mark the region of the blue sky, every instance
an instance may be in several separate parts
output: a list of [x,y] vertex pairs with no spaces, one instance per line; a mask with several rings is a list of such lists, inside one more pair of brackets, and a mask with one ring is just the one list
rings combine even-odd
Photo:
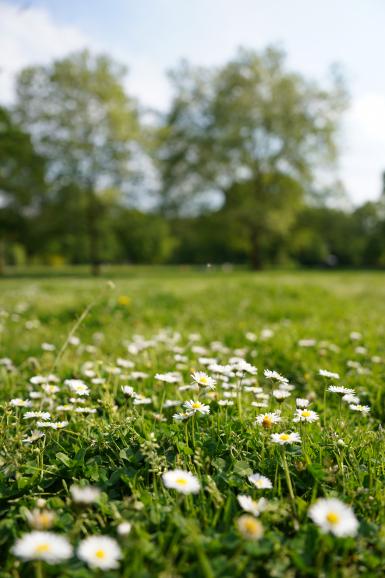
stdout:
[[379,197],[381,184],[380,173],[385,167],[385,75],[383,69],[383,56],[385,52],[385,0],[232,0],[0,0],[0,101],[11,102],[13,77],[21,67],[31,63],[44,62],[85,46],[109,52],[128,66],[130,71],[126,87],[146,104],[164,109],[171,95],[165,72],[184,57],[197,64],[210,65],[224,63],[240,45],[260,49],[271,43],[280,44],[288,52],[288,61],[292,67],[321,81],[326,79],[330,64],[337,62],[342,66],[351,92],[351,107],[345,117],[341,134],[341,158],[339,174],[349,195],[355,203]]

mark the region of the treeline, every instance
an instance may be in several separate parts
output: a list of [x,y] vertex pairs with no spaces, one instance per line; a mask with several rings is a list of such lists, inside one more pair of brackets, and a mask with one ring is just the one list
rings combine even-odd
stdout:
[[256,269],[268,264],[296,263],[305,266],[385,266],[385,205],[383,197],[354,209],[332,208],[338,206],[339,184],[334,180],[339,122],[348,101],[344,82],[335,72],[325,87],[287,69],[284,53],[271,47],[260,53],[241,49],[227,65],[212,69],[192,67],[184,61],[170,76],[173,86],[173,98],[166,113],[147,110],[127,94],[123,84],[125,69],[108,57],[81,52],[47,66],[26,68],[18,75],[16,104],[10,109],[0,108],[0,270],[7,264],[45,263],[49,264],[90,263],[95,274],[102,263],[248,263]]

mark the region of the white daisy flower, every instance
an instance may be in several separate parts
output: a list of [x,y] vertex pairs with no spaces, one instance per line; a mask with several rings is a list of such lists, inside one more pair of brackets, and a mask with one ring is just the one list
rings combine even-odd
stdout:
[[198,360],[199,364],[209,366],[209,365],[217,363],[217,359],[215,358],[203,357],[199,357]]
[[253,401],[255,402],[251,402],[251,404],[253,407],[264,408],[268,407],[268,405],[267,403],[262,401],[263,402],[257,402]]
[[237,372],[244,372],[248,373],[252,375],[256,375],[258,371],[256,367],[242,359],[241,359],[235,364],[234,368],[235,368]]
[[194,383],[200,386],[211,389],[214,389],[217,381],[207,375],[206,373],[202,372],[195,372],[191,374],[191,377]]
[[319,499],[311,506],[308,513],[310,517],[320,528],[324,532],[330,532],[339,537],[351,536],[355,536],[357,532],[359,524],[351,508],[336,498],[332,498],[330,499]]
[[355,392],[355,390],[350,388],[347,388],[343,386],[335,386],[331,385],[328,387],[328,391],[333,393],[344,394],[342,395],[349,394],[354,394]]
[[60,390],[60,388],[58,386],[49,384],[44,384],[41,386],[44,392],[48,394],[54,394],[59,392]]
[[74,408],[75,407],[71,404],[63,404],[65,405],[60,405],[56,407],[56,411],[61,412],[72,411]]
[[134,371],[130,373],[130,379],[135,380],[143,380],[149,377],[149,374],[141,371]]
[[238,495],[237,498],[239,504],[243,510],[254,515],[254,516],[258,516],[266,507],[267,501],[263,498],[259,499],[258,501],[254,500],[250,497],[245,495]]
[[362,339],[362,334],[356,331],[352,331],[350,334],[350,338],[353,340],[358,340]]
[[50,564],[60,563],[72,557],[72,547],[66,538],[57,534],[52,532],[32,531],[18,539],[12,549],[14,555],[24,560],[42,560]]
[[343,401],[344,401],[351,404],[359,404],[360,400],[358,396],[351,394],[346,394],[342,396]]
[[255,342],[257,339],[257,335],[255,333],[251,332],[246,332],[245,335],[246,339],[252,342]]
[[261,330],[260,334],[260,338],[263,340],[267,340],[271,338],[274,334],[274,332],[272,329],[268,328],[265,328]]
[[349,407],[351,410],[360,412],[364,414],[368,414],[370,411],[370,407],[366,405],[354,404],[350,404]]
[[317,413],[311,410],[304,408],[306,409],[302,409],[298,408],[300,409],[296,409],[295,416],[293,420],[293,422],[307,422],[311,423],[319,420],[319,417]]
[[210,364],[212,365],[209,365],[208,369],[214,373],[223,375],[227,377],[234,377],[235,374],[231,365]]
[[133,368],[135,365],[133,361],[122,358],[117,358],[116,360],[116,364],[119,366],[127,369],[128,368]]
[[32,406],[32,402],[29,400],[24,400],[20,398],[13,398],[15,399],[11,399],[10,404],[13,407],[30,407]]
[[360,355],[364,355],[367,354],[367,349],[364,347],[360,346],[355,348],[355,353]]
[[97,412],[96,408],[84,407],[78,407],[74,409],[75,413],[88,414],[93,414],[97,413]]
[[194,493],[194,494],[199,492],[201,486],[199,480],[193,475],[190,472],[178,469],[165,472],[162,477],[164,485],[168,488],[176,490],[184,494]]
[[29,381],[31,382],[30,383],[34,385],[38,385],[44,383],[46,383],[47,379],[46,377],[39,375],[38,375],[31,377]]
[[278,434],[278,433],[271,434],[271,441],[278,444],[283,445],[294,443],[301,443],[301,439],[299,434],[295,432],[290,432],[292,433],[282,433]]
[[64,381],[64,384],[69,387],[72,392],[79,396],[88,396],[90,392],[89,388],[88,387],[82,380],[76,379],[68,379]]
[[28,419],[37,418],[41,420],[48,420],[52,417],[51,416],[49,412],[35,411],[30,411],[32,412],[27,412],[23,415],[23,419]]
[[299,339],[298,345],[301,347],[312,347],[316,345],[316,343],[317,343],[315,339],[301,339],[300,341]]
[[23,438],[23,443],[30,444],[45,436],[46,435],[42,432],[37,430],[33,431],[32,431],[31,435]]
[[258,540],[262,538],[264,530],[261,522],[252,516],[248,514],[244,514],[238,518],[237,522],[237,526],[239,531],[244,538],[251,540]]
[[68,425],[69,421],[59,421],[55,422],[47,421],[38,421],[36,425],[40,428],[50,428],[56,430],[64,428]]
[[267,429],[271,428],[274,424],[279,423],[282,419],[280,413],[280,411],[275,411],[277,412],[272,412],[268,413],[260,414],[256,417],[256,423]]
[[133,387],[127,385],[125,386],[121,386],[121,389],[124,394],[130,397],[134,397],[136,396],[136,392],[134,391]]
[[290,396],[290,392],[286,390],[282,389],[272,390],[272,394],[274,397],[278,402],[282,402],[282,401]]
[[91,380],[92,384],[96,385],[100,385],[106,382],[105,378],[94,378],[92,379]]
[[105,570],[118,568],[120,559],[122,558],[122,552],[116,540],[108,536],[98,535],[87,537],[81,542],[77,551],[78,558],[86,562],[90,568],[98,568]]
[[189,385],[184,385],[178,386],[178,390],[182,392],[185,391],[197,391],[199,388],[200,387],[195,384],[194,385],[188,384]]
[[132,525],[130,522],[126,521],[125,522],[121,522],[117,527],[117,532],[119,536],[125,536],[129,535],[132,529]]
[[279,384],[279,388],[280,390],[293,391],[295,388],[296,387],[292,384],[288,383],[284,382],[286,383],[281,383]]
[[175,421],[183,421],[187,419],[192,415],[191,413],[183,412],[178,412],[180,413],[176,413],[172,416]]
[[197,400],[196,401],[192,400],[191,400],[184,403],[184,407],[186,408],[187,412],[192,414],[197,413],[204,414],[208,414],[210,413],[210,409],[209,405],[206,405]]
[[53,344],[44,342],[44,343],[41,344],[41,348],[45,351],[47,351],[51,352],[55,350],[56,348],[57,347]]
[[339,379],[340,377],[338,373],[331,372],[327,370],[321,369],[319,371],[319,375],[325,377],[332,379]]
[[296,404],[297,408],[307,408],[310,403],[311,402],[307,399],[301,398],[296,398]]
[[288,382],[288,379],[283,376],[280,374],[278,372],[266,369],[265,371],[264,369],[264,376],[268,379],[276,380],[277,381],[281,383]]
[[165,400],[164,405],[163,403],[163,408],[167,409],[168,408],[175,407],[181,404],[182,402],[179,400],[173,400],[169,399],[171,400]]
[[100,496],[101,492],[99,488],[91,485],[87,486],[81,486],[74,484],[70,486],[70,491],[72,499],[75,503],[88,504],[97,502]]
[[257,489],[270,489],[273,487],[271,482],[270,479],[258,473],[255,473],[249,476],[248,475],[248,480],[253,484],[254,484]]
[[159,373],[155,374],[155,379],[156,379],[163,382],[170,383],[177,383],[181,381],[181,376],[179,373],[169,372],[170,373],[165,373],[163,374]]
[[51,528],[54,522],[56,517],[54,512],[46,509],[42,509],[36,508],[31,511],[26,511],[26,516],[28,523],[33,529],[40,530],[47,530]]
[[152,399],[144,396],[145,395],[140,394],[136,394],[134,398],[133,404],[136,405],[145,405],[150,404],[152,403]]
[[221,399],[223,400],[218,400],[218,405],[223,406],[232,406],[234,405],[234,401],[229,399]]

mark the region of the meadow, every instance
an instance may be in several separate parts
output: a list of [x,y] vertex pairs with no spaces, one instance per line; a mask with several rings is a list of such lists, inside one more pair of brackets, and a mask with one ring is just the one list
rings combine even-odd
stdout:
[[152,578],[357,577],[378,577],[385,573],[385,468],[383,423],[385,414],[385,274],[362,272],[262,272],[142,268],[120,273],[111,271],[95,281],[85,275],[15,276],[0,280],[0,415],[1,431],[0,470],[0,578],[46,577],[83,578],[90,576]]

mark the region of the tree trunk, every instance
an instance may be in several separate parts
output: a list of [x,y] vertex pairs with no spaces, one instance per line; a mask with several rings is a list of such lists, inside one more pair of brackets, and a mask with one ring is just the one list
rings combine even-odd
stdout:
[[89,245],[89,257],[91,268],[91,274],[97,277],[100,273],[100,259],[99,244],[100,240],[98,222],[98,211],[97,200],[95,196],[94,190],[90,188],[87,194],[88,203],[87,210],[87,230]]

